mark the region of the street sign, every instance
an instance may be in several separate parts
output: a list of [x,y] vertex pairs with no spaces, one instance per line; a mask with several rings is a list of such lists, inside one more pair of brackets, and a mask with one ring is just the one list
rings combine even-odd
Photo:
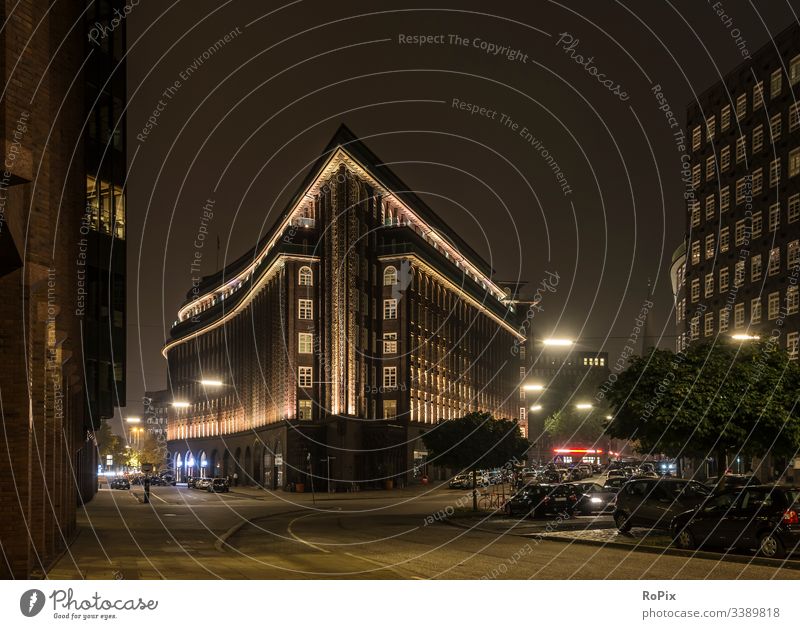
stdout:
[[153,468],[153,464],[147,463],[143,463],[142,462],[141,467],[142,472],[152,472]]

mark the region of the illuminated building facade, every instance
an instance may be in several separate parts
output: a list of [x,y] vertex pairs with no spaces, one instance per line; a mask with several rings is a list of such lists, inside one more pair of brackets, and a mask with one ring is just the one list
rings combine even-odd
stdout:
[[685,348],[690,342],[734,335],[772,337],[796,359],[800,337],[800,295],[797,288],[800,269],[800,101],[800,27],[796,24],[781,33],[717,83],[703,93],[689,106],[687,114],[689,166],[685,194],[688,198],[685,217],[686,233],[684,254],[673,260],[673,285],[676,300],[677,350]]
[[426,472],[426,452],[419,437],[441,420],[459,417],[471,411],[487,411],[498,417],[518,417],[519,360],[513,349],[526,339],[519,331],[514,304],[492,279],[492,269],[345,127],[340,128],[279,220],[255,248],[189,292],[165,348],[174,403],[168,423],[169,448],[177,475],[238,475],[241,480],[274,488],[310,482],[309,467],[319,486],[326,484],[328,463],[332,482],[367,485],[409,481]]

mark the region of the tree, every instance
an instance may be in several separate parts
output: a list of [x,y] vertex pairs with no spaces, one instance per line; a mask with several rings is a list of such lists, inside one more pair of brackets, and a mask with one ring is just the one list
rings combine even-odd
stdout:
[[104,466],[108,456],[110,455],[115,464],[123,462],[126,454],[124,446],[120,437],[112,432],[107,420],[104,419],[95,433],[95,438],[100,459]]
[[603,418],[603,413],[594,408],[589,412],[574,409],[569,407],[565,407],[550,415],[545,421],[544,429],[553,439],[565,442],[580,441],[589,444],[597,442],[604,433],[605,422]]
[[508,419],[494,419],[491,414],[475,412],[458,419],[444,421],[422,436],[423,441],[429,454],[429,461],[461,471],[471,471],[473,483],[473,510],[477,511],[477,492],[476,473],[478,469],[503,466],[514,460],[523,456],[529,446],[528,441],[523,438],[516,422]]
[[694,343],[683,353],[675,354],[667,350],[654,350],[644,357],[634,357],[607,394],[608,401],[615,410],[615,417],[606,430],[614,437],[638,440],[641,450],[667,453],[671,456],[687,455],[705,458],[713,453],[717,461],[718,473],[722,474],[727,466],[727,454],[732,451],[790,456],[800,448],[800,422],[795,407],[800,376],[800,367],[774,342],[768,340],[743,344],[717,343]]

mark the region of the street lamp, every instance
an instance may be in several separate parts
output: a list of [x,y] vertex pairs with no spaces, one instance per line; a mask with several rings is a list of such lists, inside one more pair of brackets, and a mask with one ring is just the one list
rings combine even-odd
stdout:
[[132,416],[126,418],[126,422],[129,423],[133,423],[137,424],[141,422],[141,418]]
[[191,404],[187,401],[173,401],[171,405],[175,408],[188,408]]
[[735,334],[730,337],[734,340],[741,341],[759,340],[760,337],[756,335],[742,334]]
[[530,411],[535,412],[537,412],[542,410],[542,405],[533,405],[530,407]]
[[545,387],[541,384],[528,384],[523,386],[524,390],[529,391],[543,391]]
[[223,386],[224,383],[222,381],[214,379],[204,379],[200,380],[200,384],[205,387],[218,387]]
[[549,338],[542,341],[544,345],[549,346],[570,346],[575,342],[571,339],[557,338]]
[[579,403],[575,405],[575,408],[579,410],[587,410],[593,408],[591,404],[587,403]]

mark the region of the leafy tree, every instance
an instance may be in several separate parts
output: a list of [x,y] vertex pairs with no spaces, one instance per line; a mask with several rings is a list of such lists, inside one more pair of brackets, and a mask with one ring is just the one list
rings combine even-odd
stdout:
[[566,442],[575,441],[594,443],[604,434],[605,421],[602,416],[605,414],[593,408],[590,412],[567,407],[555,412],[546,419],[544,427],[546,432],[554,439]]
[[126,453],[124,445],[121,438],[112,432],[107,420],[104,419],[95,433],[95,438],[101,462],[104,465],[108,455],[111,455],[114,463],[121,463],[125,458]]
[[638,440],[641,450],[667,453],[671,456],[685,455],[705,458],[714,453],[719,474],[725,471],[728,452],[738,452],[792,456],[800,447],[800,420],[795,411],[800,375],[800,367],[772,342],[768,340],[743,344],[724,343],[694,343],[684,352],[675,354],[667,350],[654,350],[644,357],[634,357],[625,371],[621,373],[607,396],[616,416],[606,429],[613,437]]
[[523,456],[530,444],[523,438],[515,420],[495,419],[488,413],[475,412],[458,419],[444,421],[421,437],[429,453],[429,460],[450,468],[461,471],[471,471],[473,483],[473,510],[477,511],[477,492],[476,473],[478,469],[504,466],[514,460]]

